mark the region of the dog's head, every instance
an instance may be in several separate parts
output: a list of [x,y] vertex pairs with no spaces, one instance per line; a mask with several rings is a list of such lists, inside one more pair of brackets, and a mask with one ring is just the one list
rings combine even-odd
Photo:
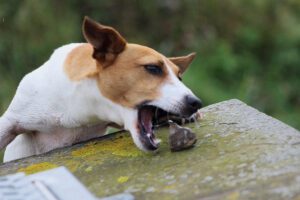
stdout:
[[124,127],[130,131],[136,145],[141,149],[147,151],[156,150],[158,147],[158,142],[153,133],[154,124],[162,117],[168,115],[176,115],[182,117],[189,117],[201,107],[201,102],[181,81],[181,77],[195,56],[194,53],[181,57],[168,58],[154,50],[145,46],[127,43],[125,39],[114,29],[110,27],[102,25],[86,17],[83,24],[83,32],[86,39],[93,47],[93,57],[97,62],[99,73],[97,78],[102,95],[117,104],[127,108],[131,111],[124,114]]

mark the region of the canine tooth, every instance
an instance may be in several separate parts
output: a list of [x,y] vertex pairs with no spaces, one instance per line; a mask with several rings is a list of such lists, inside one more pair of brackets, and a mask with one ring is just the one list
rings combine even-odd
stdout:
[[155,138],[154,140],[155,144],[159,144],[161,141],[161,139],[159,139]]
[[151,135],[150,133],[149,133],[147,133],[147,137],[149,137],[150,139]]

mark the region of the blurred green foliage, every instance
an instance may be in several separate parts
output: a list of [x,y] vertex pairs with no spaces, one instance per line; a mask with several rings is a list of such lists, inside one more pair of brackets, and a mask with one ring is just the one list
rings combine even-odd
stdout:
[[84,41],[81,32],[81,25],[83,16],[87,15],[104,24],[111,25],[121,32],[129,41],[150,46],[166,55],[173,56],[186,54],[192,51],[196,51],[198,56],[184,77],[184,82],[203,100],[206,105],[231,98],[238,98],[266,113],[278,118],[300,129],[300,0],[254,0],[250,1],[240,0],[133,0],[129,1],[123,0],[84,0],[47,1],[31,0],[0,1],[0,113],[4,112],[12,98],[18,83],[24,75],[42,64],[51,54],[55,48],[67,43]]

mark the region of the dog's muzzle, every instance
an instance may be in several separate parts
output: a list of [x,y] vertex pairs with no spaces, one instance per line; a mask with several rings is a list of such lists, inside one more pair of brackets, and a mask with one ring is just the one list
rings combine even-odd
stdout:
[[146,151],[153,151],[159,148],[159,139],[157,139],[154,132],[155,128],[159,127],[159,126],[167,124],[168,120],[172,120],[180,123],[184,119],[188,119],[203,106],[201,100],[196,97],[191,95],[186,95],[182,101],[183,103],[181,107],[175,111],[167,111],[162,108],[151,105],[150,106],[151,102],[148,102],[139,106],[138,109],[138,124],[137,126],[139,134],[138,137],[143,146]]

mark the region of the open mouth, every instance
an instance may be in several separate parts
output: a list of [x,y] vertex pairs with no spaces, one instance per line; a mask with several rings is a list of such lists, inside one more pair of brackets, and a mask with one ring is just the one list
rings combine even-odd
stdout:
[[160,108],[154,106],[146,105],[142,105],[138,110],[138,128],[140,132],[139,137],[140,140],[143,144],[146,149],[152,151],[158,149],[160,140],[156,138],[155,133],[155,129],[161,126],[167,125],[169,120],[176,121],[174,122],[181,123],[183,120],[188,119],[176,114],[168,112]]

